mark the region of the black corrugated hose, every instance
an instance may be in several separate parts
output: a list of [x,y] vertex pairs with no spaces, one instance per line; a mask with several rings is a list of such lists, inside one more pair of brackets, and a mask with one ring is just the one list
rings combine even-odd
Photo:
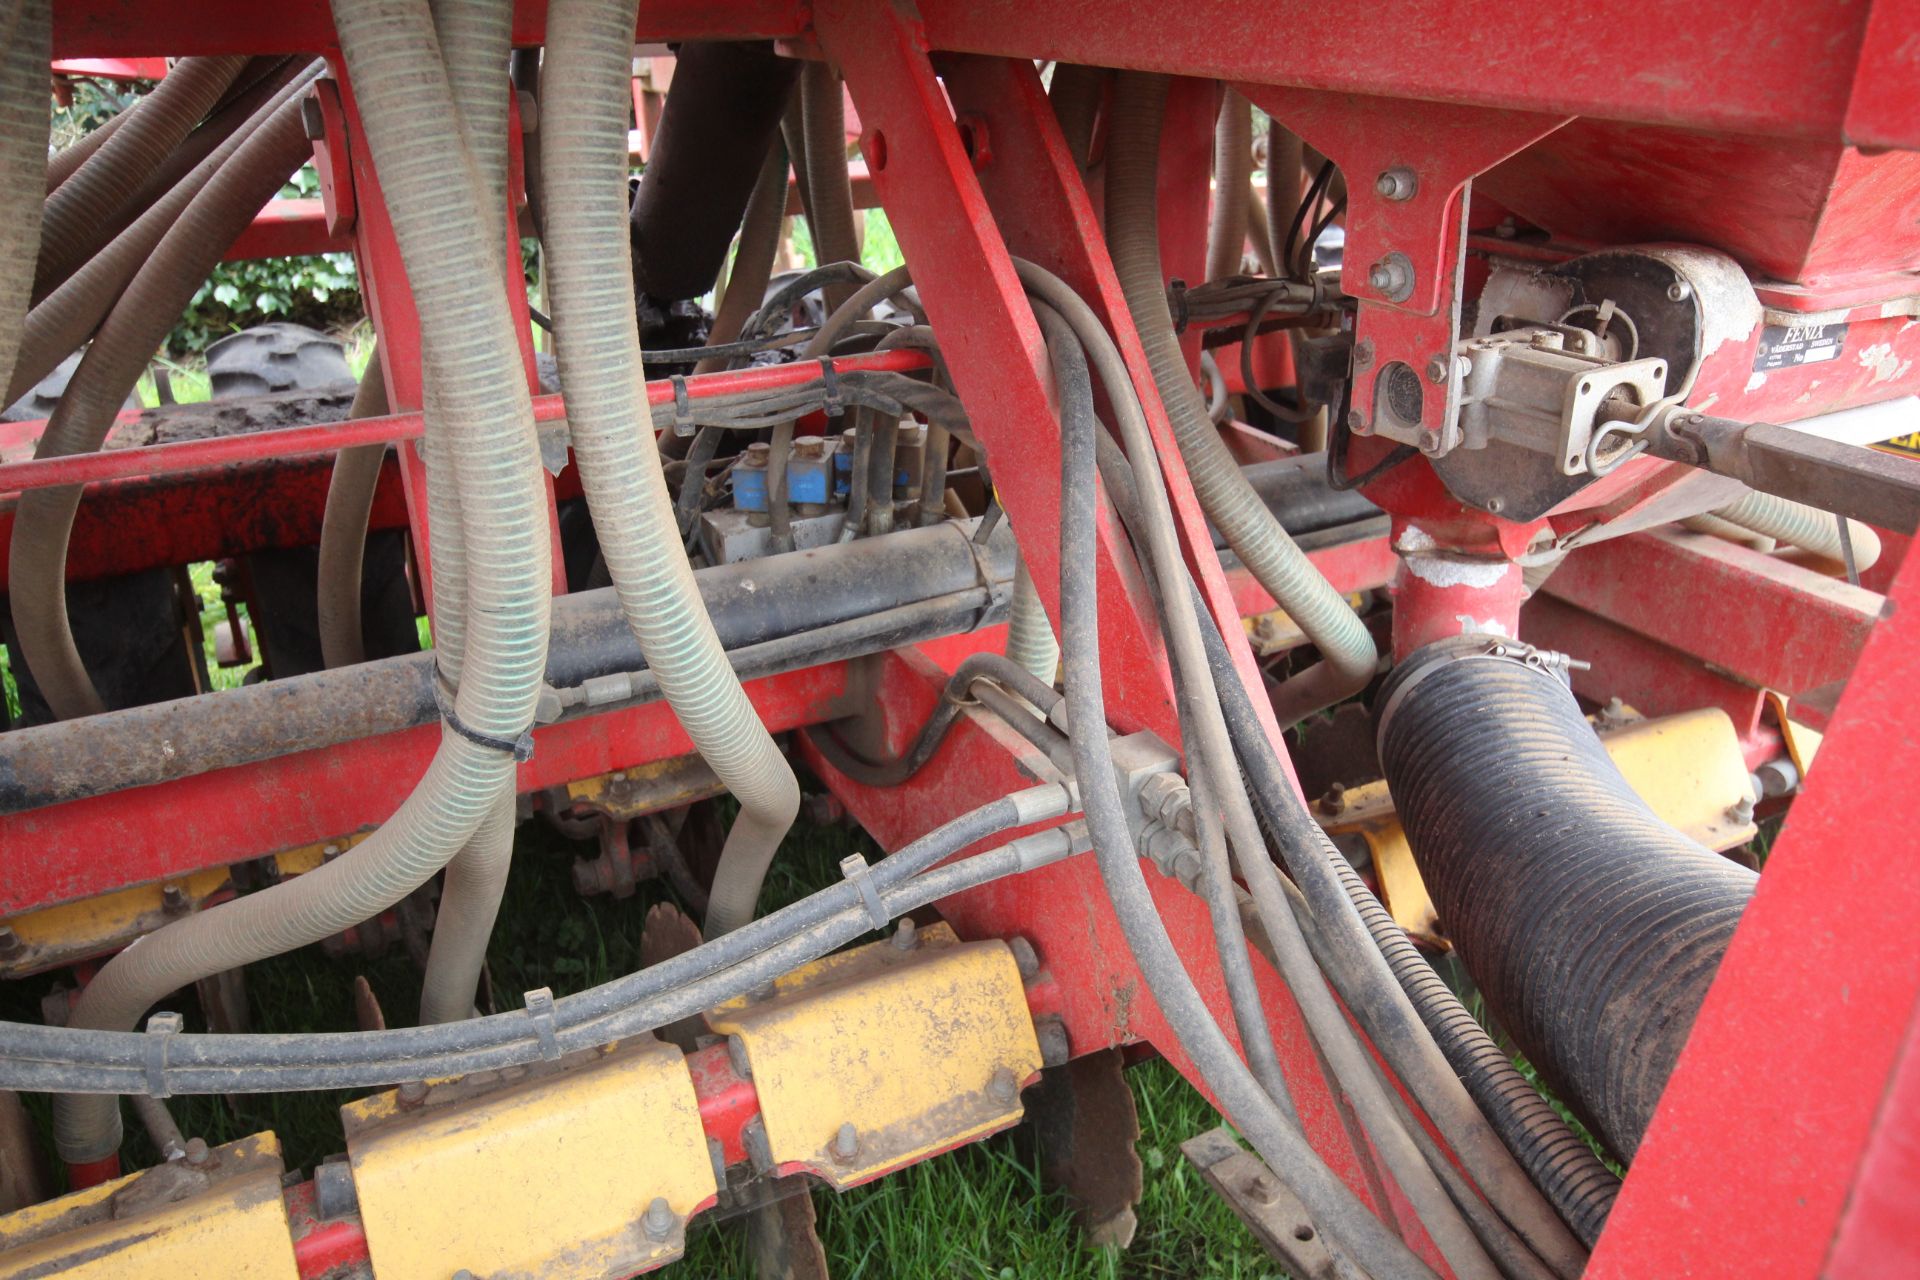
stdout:
[[1494,1015],[1548,1082],[1620,1158],[1631,1160],[1758,877],[1664,823],[1627,783],[1581,713],[1573,694],[1551,669],[1511,641],[1459,636],[1427,647],[1402,664],[1382,689],[1376,711],[1382,764],[1440,921]]

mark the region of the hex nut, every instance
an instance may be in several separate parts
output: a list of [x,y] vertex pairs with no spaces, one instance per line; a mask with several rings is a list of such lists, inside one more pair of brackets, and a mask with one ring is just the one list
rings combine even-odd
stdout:
[[857,1131],[851,1122],[843,1122],[837,1131],[831,1145],[831,1154],[836,1161],[844,1164],[850,1162],[857,1156],[859,1147]]
[[664,1241],[670,1236],[676,1217],[665,1197],[656,1197],[651,1201],[643,1219],[643,1225],[647,1235],[655,1241]]
[[1375,192],[1383,199],[1394,202],[1402,202],[1412,199],[1418,189],[1418,179],[1413,170],[1404,166],[1395,166],[1380,173],[1376,179]]

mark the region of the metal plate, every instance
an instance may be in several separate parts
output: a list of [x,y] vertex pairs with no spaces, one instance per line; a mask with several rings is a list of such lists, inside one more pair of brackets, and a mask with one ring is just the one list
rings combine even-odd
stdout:
[[[496,1084],[476,1078],[434,1087],[422,1103],[408,1110],[391,1091],[342,1107],[362,1219],[375,1272],[384,1280],[442,1280],[463,1267],[479,1278],[506,1275],[561,1280],[622,1277],[666,1263],[683,1252],[687,1217],[714,1197],[716,1185],[692,1083],[679,1051],[651,1041],[595,1056],[580,1065]],[[647,1210],[664,1197],[672,1217],[657,1234],[647,1231]]]
[[[885,941],[832,956],[783,977],[771,998],[756,1003],[732,1002],[708,1013],[709,1025],[742,1041],[759,1098],[771,1158],[779,1172],[813,1171],[839,1190],[1010,1126],[1024,1115],[1018,1091],[1043,1065],[1016,962],[1003,941],[959,943],[945,925],[927,928],[910,951]],[[841,1134],[851,1124],[851,1145]]]
[[282,1157],[277,1137],[269,1131],[213,1149],[199,1168],[177,1162],[99,1185],[56,1200],[25,1208],[0,1220],[0,1278],[15,1280],[57,1275],[66,1280],[124,1280],[131,1277],[175,1278],[214,1274],[241,1280],[296,1280],[299,1274],[281,1196]]

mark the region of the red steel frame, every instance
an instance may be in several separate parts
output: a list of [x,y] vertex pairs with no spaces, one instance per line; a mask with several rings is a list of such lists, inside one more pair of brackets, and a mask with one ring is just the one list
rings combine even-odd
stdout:
[[[891,219],[982,442],[1023,462],[996,475],[1044,601],[1056,604],[1059,572],[1093,572],[1102,590],[1107,689],[1115,726],[1177,737],[1166,668],[1136,568],[1110,520],[1091,566],[1058,563],[1057,444],[1045,356],[1010,260],[1031,258],[1066,278],[1106,320],[1148,405],[1184,540],[1210,606],[1224,622],[1271,604],[1243,575],[1221,573],[1127,315],[1088,194],[1053,122],[1033,57],[1177,73],[1163,154],[1162,256],[1170,272],[1194,278],[1205,217],[1203,136],[1218,79],[1234,82],[1328,150],[1436,166],[1447,178],[1424,207],[1366,208],[1367,172],[1357,172],[1355,232],[1416,246],[1424,269],[1465,238],[1457,185],[1571,116],[1825,144],[1920,149],[1920,76],[1909,35],[1920,26],[1920,0],[1748,9],[1736,23],[1686,0],[1501,12],[1495,19],[1452,0],[1398,12],[1341,3],[1196,0],[1172,22],[1163,10],[1072,0],[1046,6],[991,0],[669,0],[645,6],[641,39],[771,38],[839,65],[859,113],[872,188]],[[1891,585],[1882,624],[1872,593],[1820,586],[1687,538],[1658,533],[1579,551],[1525,615],[1530,634],[1616,661],[1620,686],[1730,707],[1748,742],[1767,746],[1756,691],[1765,682],[1799,692],[1855,670],[1821,758],[1709,998],[1589,1271],[1591,1275],[1874,1275],[1920,1240],[1920,1110],[1920,957],[1898,926],[1920,907],[1920,848],[1853,801],[1915,746],[1920,570],[1908,565]],[[432,749],[425,729],[0,819],[0,844],[36,855],[0,896],[2,914],[261,854],[379,823],[397,805]],[[1049,998],[1078,1053],[1139,1038],[1192,1074],[1133,965],[1091,866],[1079,859],[942,904],[963,935],[1026,935],[1053,976]],[[289,499],[310,504],[328,452],[344,444],[418,437],[415,414],[378,421],[0,467],[0,490],[90,481],[89,503],[171,489],[143,518],[188,523],[191,498],[248,469],[277,468]],[[409,292],[345,83],[328,109],[327,207],[254,229],[238,252],[353,243],[397,407],[418,406],[418,342]],[[184,30],[167,6],[76,0],[55,7],[55,55],[65,58],[330,49],[326,4],[206,0]],[[913,785],[876,792],[809,761],[873,835],[888,847],[1022,782],[1027,747],[966,719]],[[1360,1195],[1408,1213],[1321,1077],[1289,995],[1257,956],[1259,978],[1307,1134]],[[657,705],[545,728],[519,782],[527,790],[689,751],[669,710]],[[1452,503],[1423,467],[1404,468],[1373,496],[1450,547],[1498,557],[1516,554],[1538,527],[1491,522]],[[931,707],[944,670],[998,636],[990,631],[881,656],[864,683],[896,748]],[[844,664],[751,682],[756,707],[776,731],[860,710]],[[1198,900],[1155,877],[1167,926],[1216,1010],[1225,1000]],[[1363,296],[1363,329],[1429,340],[1454,280],[1421,272],[1418,300],[1404,315]],[[1394,561],[1380,540],[1318,555],[1344,590],[1383,586]],[[423,566],[431,564],[417,457],[407,448],[383,520],[410,520]],[[701,1099],[719,1136],[750,1113],[735,1083],[715,1076]],[[325,1228],[302,1241],[302,1266],[312,1274],[353,1255],[353,1241]],[[1620,510],[1662,483],[1642,468],[1607,491]],[[515,18],[518,43],[539,43],[545,6],[526,0]],[[990,161],[970,158],[954,114],[991,139]],[[1483,602],[1514,626],[1517,599]],[[1664,683],[1690,667],[1695,681],[1677,693]],[[1230,625],[1243,673],[1253,660]]]

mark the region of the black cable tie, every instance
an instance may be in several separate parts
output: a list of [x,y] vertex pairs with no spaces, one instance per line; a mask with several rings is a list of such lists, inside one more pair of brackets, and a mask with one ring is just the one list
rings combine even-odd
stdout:
[[690,397],[687,391],[685,378],[682,374],[670,375],[669,381],[673,391],[674,404],[673,428],[676,435],[682,437],[689,437],[695,434],[696,426],[691,413]]
[[861,853],[854,853],[842,860],[839,865],[844,878],[855,885],[859,892],[874,930],[885,930],[891,922],[891,917],[883,905],[878,890],[868,875],[869,867]]
[[823,356],[819,358],[824,388],[823,411],[828,418],[837,418],[843,415],[845,407],[840,395],[837,372],[831,357]]
[[1169,281],[1168,290],[1168,300],[1174,324],[1175,335],[1184,334],[1191,319],[1187,284],[1183,279],[1176,277]]
[[147,1039],[144,1048],[144,1066],[148,1094],[158,1100],[171,1096],[166,1084],[167,1060],[171,1037],[180,1033],[184,1025],[182,1015],[176,1012],[158,1012],[149,1017],[146,1026]]
[[435,704],[445,724],[458,735],[477,745],[512,755],[517,762],[524,763],[532,758],[534,751],[534,741],[530,731],[524,731],[515,739],[500,738],[476,730],[460,721],[436,662],[433,674],[432,685]]
[[555,1060],[562,1056],[555,1025],[554,998],[550,988],[543,987],[524,994],[524,1011],[532,1022],[540,1044],[542,1059]]

